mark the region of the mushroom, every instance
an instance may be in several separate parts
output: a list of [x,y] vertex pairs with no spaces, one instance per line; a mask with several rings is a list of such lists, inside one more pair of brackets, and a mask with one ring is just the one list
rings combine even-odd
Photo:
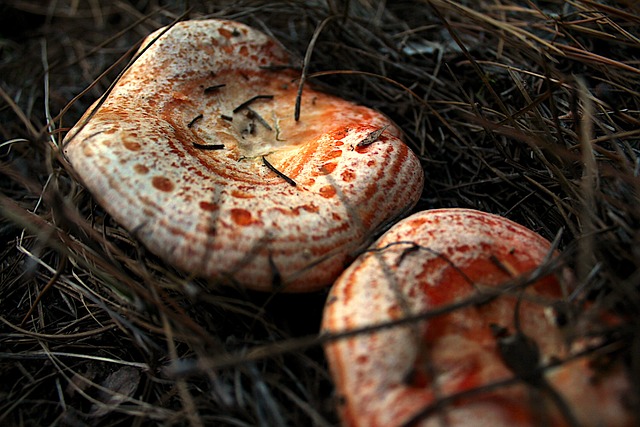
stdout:
[[277,42],[256,30],[239,23],[220,20],[185,21],[152,34],[144,41],[139,56],[106,97],[90,108],[65,138],[64,151],[80,179],[109,214],[163,260],[186,272],[221,282],[239,284],[256,290],[313,291],[331,283],[376,230],[409,210],[418,201],[423,185],[423,171],[417,158],[401,140],[401,132],[387,117],[371,109],[307,87],[303,89],[300,120],[294,120],[298,74],[289,68],[290,58]]
[[568,345],[558,327],[551,304],[560,300],[563,289],[557,277],[533,274],[551,253],[550,243],[535,233],[505,218],[472,210],[442,209],[417,213],[396,224],[338,278],[329,295],[323,318],[324,332],[338,335],[324,346],[341,405],[341,417],[345,426],[520,426],[543,425],[621,426],[633,424],[622,397],[630,391],[621,366],[612,366],[606,373],[596,371],[587,357],[570,357],[585,346],[585,342]]

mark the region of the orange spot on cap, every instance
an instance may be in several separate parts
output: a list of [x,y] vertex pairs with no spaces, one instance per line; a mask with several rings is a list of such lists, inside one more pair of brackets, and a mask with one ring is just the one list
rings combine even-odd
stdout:
[[335,140],[340,140],[346,137],[349,130],[349,128],[341,128],[343,129],[338,129],[333,131],[330,133],[330,137]]
[[123,138],[123,144],[125,148],[131,151],[138,151],[142,148],[140,144],[140,143],[137,142],[132,140]]
[[135,172],[139,174],[146,174],[149,172],[149,168],[142,164],[137,164],[133,166]]
[[201,201],[199,204],[200,208],[206,211],[214,211],[218,210],[218,206],[216,204],[204,201]]
[[219,34],[225,38],[229,39],[233,36],[233,32],[224,28],[219,28],[218,32],[221,33]]
[[338,149],[330,152],[325,155],[325,159],[332,159],[336,158],[341,157],[342,153],[342,150]]
[[356,177],[355,173],[353,171],[349,170],[344,170],[341,175],[342,179],[346,182],[350,182],[354,180]]
[[165,177],[160,176],[156,176],[152,178],[152,185],[157,189],[164,192],[169,192],[173,190],[174,188],[174,183],[169,179]]
[[328,163],[326,163],[321,167],[321,171],[326,174],[332,173],[335,169],[337,166],[337,164],[332,162]]
[[256,197],[254,195],[249,193],[236,190],[232,190],[231,192],[231,196],[235,198],[247,199]]
[[252,217],[252,214],[248,211],[244,209],[235,208],[231,210],[231,218],[237,225],[244,226],[250,225],[255,222]]
[[321,196],[327,198],[331,198],[335,196],[336,192],[335,188],[330,185],[329,185],[322,187],[319,192]]

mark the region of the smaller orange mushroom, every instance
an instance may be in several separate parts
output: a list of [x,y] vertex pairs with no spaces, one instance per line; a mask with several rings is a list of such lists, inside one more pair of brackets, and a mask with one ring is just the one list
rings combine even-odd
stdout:
[[326,333],[341,333],[413,317],[415,321],[330,341],[325,348],[330,368],[342,403],[341,416],[345,426],[535,426],[631,426],[633,419],[622,401],[631,388],[619,363],[599,373],[587,356],[573,357],[586,343],[568,343],[556,324],[552,305],[563,296],[561,283],[553,276],[536,277],[533,284],[526,281],[551,254],[550,243],[535,233],[505,218],[472,210],[443,209],[421,212],[396,224],[342,274],[332,289],[324,312],[323,328]]

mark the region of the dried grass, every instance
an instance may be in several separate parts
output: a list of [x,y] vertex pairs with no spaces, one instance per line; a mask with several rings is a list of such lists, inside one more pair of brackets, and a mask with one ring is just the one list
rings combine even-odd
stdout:
[[[574,319],[590,320],[594,308],[608,310],[625,319],[618,327],[596,329],[606,343],[603,356],[624,359],[636,388],[640,382],[640,159],[640,11],[633,1],[455,1],[435,0],[387,2],[372,0],[189,2],[7,1],[0,8],[0,174],[0,351],[0,425],[113,425],[117,424],[264,425],[335,425],[337,421],[331,385],[319,343],[336,337],[317,336],[324,294],[300,296],[260,295],[241,290],[215,287],[171,269],[153,256],[97,206],[57,149],[65,132],[100,94],[106,91],[132,55],[132,50],[149,32],[178,18],[223,17],[242,21],[274,35],[298,57],[307,82],[384,111],[400,125],[423,164],[428,182],[417,210],[441,207],[469,207],[504,215],[558,241],[563,254],[559,261],[574,268],[580,288],[566,301]],[[629,400],[638,406],[639,389]]]

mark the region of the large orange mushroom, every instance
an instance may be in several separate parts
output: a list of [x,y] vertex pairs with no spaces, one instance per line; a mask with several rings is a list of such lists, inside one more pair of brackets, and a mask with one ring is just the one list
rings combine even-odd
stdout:
[[118,222],[137,236],[151,251],[176,267],[201,277],[244,285],[257,290],[311,291],[330,284],[377,228],[403,214],[417,202],[423,185],[423,173],[417,158],[400,139],[400,131],[385,116],[373,110],[306,87],[302,93],[301,118],[294,120],[298,73],[288,69],[290,58],[278,43],[261,32],[235,22],[218,20],[180,22],[166,32],[162,29],[146,38],[139,56],[106,97],[90,109],[66,137],[64,150],[77,174],[98,201]]
[[[325,350],[341,403],[341,416],[345,426],[535,426],[631,426],[632,419],[623,399],[631,388],[619,363],[598,371],[588,354],[578,357],[587,344],[583,341],[569,342],[557,326],[552,306],[563,298],[562,284],[553,276],[532,277],[533,283],[526,281],[551,254],[550,243],[530,230],[499,216],[463,209],[443,209],[417,213],[396,224],[350,266],[336,282],[330,293],[323,319],[324,332],[347,335],[328,343]],[[395,326],[380,330],[373,327],[394,322]],[[346,333],[362,329],[362,334]]]

